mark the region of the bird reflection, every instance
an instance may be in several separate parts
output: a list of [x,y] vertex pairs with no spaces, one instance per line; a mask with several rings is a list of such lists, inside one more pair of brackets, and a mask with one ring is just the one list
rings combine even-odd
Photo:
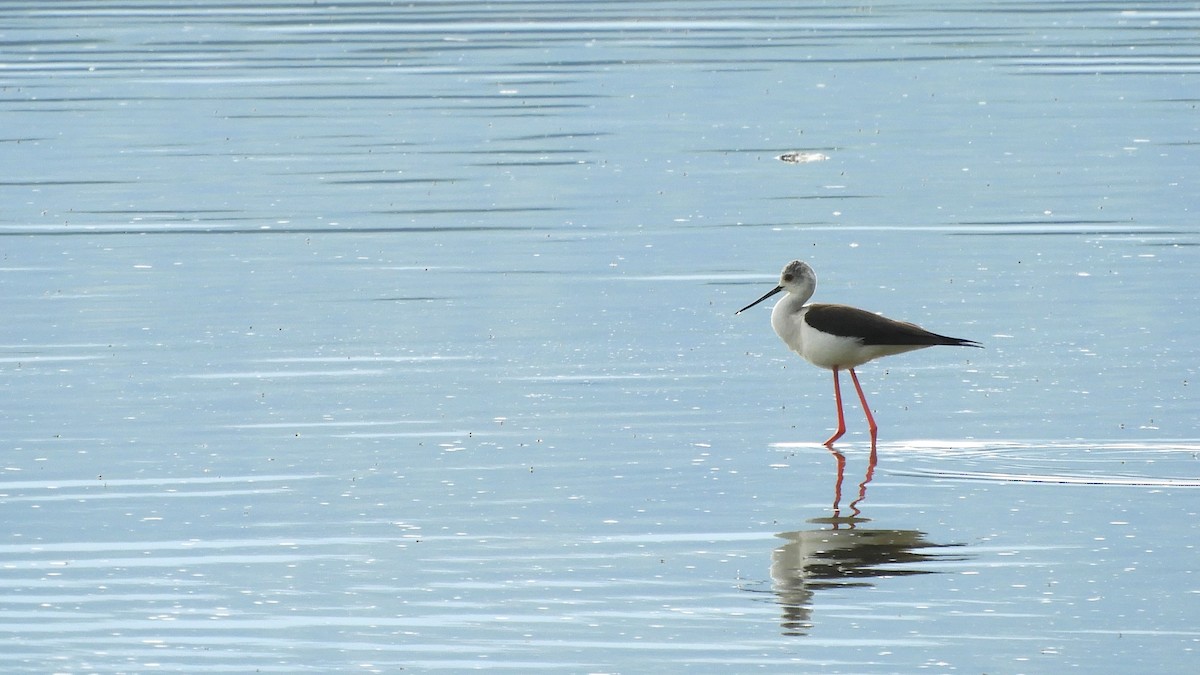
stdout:
[[860,527],[871,520],[861,516],[860,505],[866,497],[866,488],[873,476],[877,458],[873,442],[867,469],[855,499],[848,505],[850,515],[842,515],[840,506],[846,459],[842,453],[831,448],[837,467],[832,515],[810,519],[806,522],[823,526],[817,529],[786,532],[776,535],[787,542],[773,551],[770,570],[774,595],[782,609],[781,626],[784,635],[806,636],[813,626],[814,595],[820,590],[840,588],[872,587],[874,578],[936,573],[935,569],[920,564],[935,561],[964,560],[966,555],[949,556],[939,550],[957,545],[936,544],[927,539],[925,533],[915,530],[872,529]]

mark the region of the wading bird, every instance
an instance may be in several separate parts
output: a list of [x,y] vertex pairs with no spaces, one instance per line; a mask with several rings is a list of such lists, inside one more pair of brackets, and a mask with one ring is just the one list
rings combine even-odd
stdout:
[[784,266],[778,286],[734,314],[739,314],[783,291],[786,295],[775,304],[771,317],[772,327],[781,340],[792,350],[814,365],[832,370],[838,418],[837,430],[824,444],[829,447],[846,431],[840,388],[839,371],[845,369],[849,371],[870,428],[873,447],[878,429],[856,374],[856,367],[874,359],[938,345],[983,347],[975,341],[936,334],[911,323],[897,321],[857,308],[839,304],[807,303],[814,293],[816,286],[816,274],[806,262],[795,260]]

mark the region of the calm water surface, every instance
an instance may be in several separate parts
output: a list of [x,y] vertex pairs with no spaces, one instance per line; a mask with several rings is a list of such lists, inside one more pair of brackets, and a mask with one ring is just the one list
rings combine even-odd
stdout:
[[[571,672],[1191,672],[1200,658],[1200,528],[1197,303],[1200,15],[1189,3],[753,4],[693,2],[636,3],[6,3],[0,60],[0,286],[8,319],[0,326],[1,671],[8,672],[379,672],[487,669]],[[881,428],[875,467],[858,405],[848,405],[849,433],[833,452],[819,445],[835,422],[829,376],[788,353],[771,332],[766,308],[732,314],[767,290],[790,258],[808,259],[821,277],[816,299],[854,304],[985,343],[987,350],[929,350],[868,365],[860,373]]]

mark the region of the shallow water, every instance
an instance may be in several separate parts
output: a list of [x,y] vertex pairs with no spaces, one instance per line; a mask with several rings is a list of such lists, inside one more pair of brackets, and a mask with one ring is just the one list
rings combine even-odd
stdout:
[[[9,319],[0,327],[1,465],[4,672],[305,672],[500,669],[576,672],[1095,672],[1187,672],[1200,645],[1195,567],[1200,478],[1196,324],[1197,12],[1179,5],[1140,12],[1097,3],[832,6],[627,3],[125,5],[9,3],[3,62],[0,282]],[[821,277],[816,299],[854,304],[986,344],[986,350],[928,349],[859,369],[881,430],[875,468],[857,404],[837,455],[819,445],[834,424],[829,376],[788,353],[771,332],[766,307],[732,315],[769,288],[786,260],[806,258]]]

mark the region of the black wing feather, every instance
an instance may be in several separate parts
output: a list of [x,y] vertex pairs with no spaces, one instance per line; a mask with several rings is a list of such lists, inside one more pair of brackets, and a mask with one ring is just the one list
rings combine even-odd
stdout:
[[832,304],[813,304],[808,307],[804,320],[812,327],[823,332],[844,337],[856,338],[864,345],[918,345],[923,346],[944,345],[982,347],[978,342],[936,334],[911,323],[897,321],[854,307]]

